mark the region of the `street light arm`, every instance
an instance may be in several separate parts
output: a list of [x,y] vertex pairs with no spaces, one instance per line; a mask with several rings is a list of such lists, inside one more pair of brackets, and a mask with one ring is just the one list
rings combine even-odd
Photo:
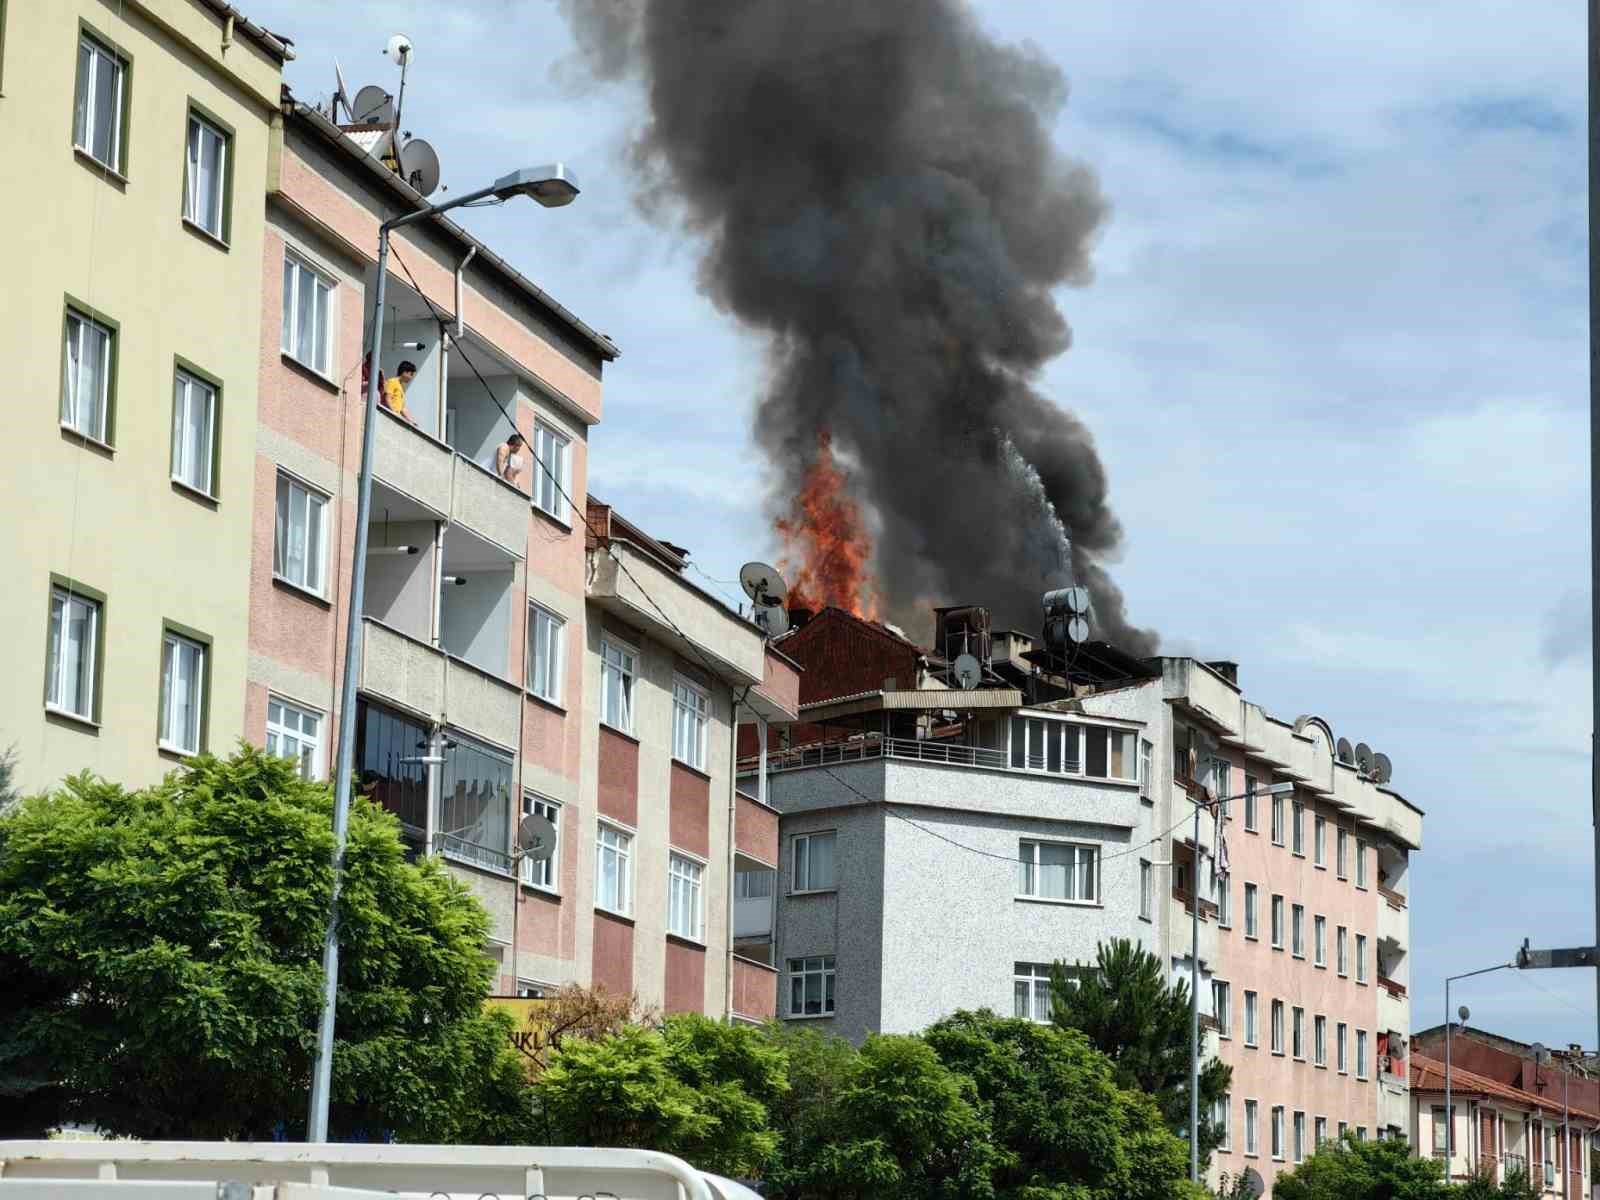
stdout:
[[499,190],[498,185],[492,185],[454,198],[445,202],[402,214],[383,223],[381,229],[390,231],[418,221],[437,216],[450,210],[495,196]]

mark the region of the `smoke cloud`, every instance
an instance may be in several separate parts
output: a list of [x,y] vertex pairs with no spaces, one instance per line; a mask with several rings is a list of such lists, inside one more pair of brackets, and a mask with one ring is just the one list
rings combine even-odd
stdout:
[[649,116],[630,148],[644,206],[662,216],[669,205],[704,243],[699,285],[720,308],[770,337],[770,382],[758,408],[754,436],[774,466],[773,515],[784,516],[827,429],[850,470],[855,497],[874,515],[876,588],[887,616],[911,628],[926,628],[929,603],[985,603],[1001,626],[1038,629],[1041,591],[1073,581],[1091,589],[1095,635],[1141,653],[1154,651],[1155,636],[1128,624],[1123,598],[1104,568],[1120,547],[1121,529],[1108,504],[1106,475],[1086,427],[1031,386],[1042,365],[1069,348],[1070,330],[1051,289],[1090,282],[1090,245],[1108,210],[1092,171],[1055,150],[1047,129],[1068,95],[1062,72],[1034,51],[989,40],[961,0],[740,0],[562,0],[587,66],[598,78],[639,78],[648,94]]

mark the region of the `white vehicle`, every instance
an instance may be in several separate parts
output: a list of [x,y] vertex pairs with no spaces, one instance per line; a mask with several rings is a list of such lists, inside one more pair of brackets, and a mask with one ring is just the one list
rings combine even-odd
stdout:
[[0,1200],[397,1200],[464,1200],[528,1198],[535,1200],[758,1200],[758,1195],[745,1186],[699,1171],[673,1156],[648,1151],[594,1148],[413,1145],[42,1140],[0,1142]]

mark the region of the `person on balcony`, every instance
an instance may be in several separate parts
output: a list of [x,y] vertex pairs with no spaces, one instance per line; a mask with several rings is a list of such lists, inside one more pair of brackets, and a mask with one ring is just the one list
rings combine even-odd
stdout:
[[399,363],[396,377],[383,381],[383,402],[385,407],[414,426],[416,422],[406,410],[406,391],[417,372],[416,364],[409,360],[404,360]]
[[506,441],[496,449],[495,459],[496,471],[501,478],[519,489],[523,490],[524,440],[520,433],[512,432]]

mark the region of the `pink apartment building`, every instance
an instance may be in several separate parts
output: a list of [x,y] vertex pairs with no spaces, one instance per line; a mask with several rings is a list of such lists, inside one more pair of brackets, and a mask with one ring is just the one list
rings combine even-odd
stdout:
[[[586,492],[588,431],[601,418],[602,370],[618,349],[450,220],[433,218],[394,236],[379,370],[392,378],[403,359],[417,366],[402,416],[378,411],[355,757],[363,787],[398,816],[418,853],[439,853],[489,908],[502,992],[530,995],[569,981],[607,984],[665,1008],[762,1018],[771,1014],[775,983],[737,963],[730,942],[733,874],[775,866],[776,821],[734,794],[730,737],[736,703],[788,713],[797,685],[793,667],[770,661],[760,630],[682,578],[685,556],[602,513],[597,537]],[[247,738],[300,759],[307,774],[325,778],[334,756],[363,412],[363,331],[370,327],[378,223],[426,202],[370,152],[373,130],[339,127],[286,92],[268,166],[246,721]],[[540,813],[557,826],[558,850],[551,862],[515,862],[513,832],[523,813]],[[513,480],[496,473],[496,451],[514,430],[524,438]],[[557,230],[560,211],[529,215]]]

